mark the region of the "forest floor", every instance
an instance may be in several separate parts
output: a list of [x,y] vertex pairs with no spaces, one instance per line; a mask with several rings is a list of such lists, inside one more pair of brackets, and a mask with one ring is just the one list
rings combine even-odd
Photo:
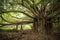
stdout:
[[[40,35],[36,33],[35,33],[31,30],[26,31],[28,30],[24,31],[21,32],[21,33],[18,31],[14,32],[16,31],[0,31],[0,40],[51,40],[51,39],[47,39],[47,36],[43,35],[40,34]],[[51,38],[54,36],[49,37],[51,36],[48,37]],[[55,38],[54,40],[56,40]],[[54,39],[52,39],[52,40],[53,40]]]

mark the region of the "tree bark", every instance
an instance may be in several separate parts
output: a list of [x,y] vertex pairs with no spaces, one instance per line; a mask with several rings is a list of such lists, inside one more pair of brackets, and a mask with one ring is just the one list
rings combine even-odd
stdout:
[[18,25],[16,25],[16,30],[18,30]]
[[[43,39],[46,40],[51,40],[51,38],[47,36],[49,35],[50,36],[52,32],[52,27],[53,27],[52,23],[50,19],[47,20],[43,18],[41,20],[39,19],[34,19],[34,30],[35,32],[40,34],[43,35]],[[44,39],[45,36],[46,39]]]
[[37,19],[34,19],[33,26],[33,30],[34,32],[38,32],[38,28],[36,27],[38,27],[38,23]]
[[53,24],[51,19],[47,19],[45,25],[46,33],[48,34],[52,34],[52,33],[53,29],[52,31],[53,27]]
[[45,30],[45,19],[39,20],[41,19],[34,19],[33,27],[35,32],[45,33],[43,32],[45,32],[44,28]]
[[48,20],[44,19],[40,19],[42,20],[36,19],[34,19],[34,21],[33,26],[35,31],[38,31],[42,33],[45,32],[45,33],[49,31],[49,33],[50,33],[53,27],[53,25],[51,21],[51,19],[46,19]]

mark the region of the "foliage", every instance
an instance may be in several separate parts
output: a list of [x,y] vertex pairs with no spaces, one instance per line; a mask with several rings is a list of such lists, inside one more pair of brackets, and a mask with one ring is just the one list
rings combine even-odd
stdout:
[[[47,22],[50,19],[53,20],[52,22],[54,22],[54,19],[57,19],[58,17],[60,17],[59,13],[60,14],[60,1],[59,0],[0,0],[0,10],[2,11],[0,12],[0,18],[1,19],[0,22],[2,25],[3,23],[6,24],[6,23],[16,23],[16,22],[19,22],[23,20],[27,20],[28,19],[30,20],[30,19],[32,20],[33,19],[34,20],[34,19],[37,19],[38,24],[41,25],[39,24],[40,21],[38,20],[45,19]],[[24,14],[25,17],[20,18],[21,17],[21,14]],[[59,15],[59,16],[58,15]],[[30,18],[29,18],[30,17]]]

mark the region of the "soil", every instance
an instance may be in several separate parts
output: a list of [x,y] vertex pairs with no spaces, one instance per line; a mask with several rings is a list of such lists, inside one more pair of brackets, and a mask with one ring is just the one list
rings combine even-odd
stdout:
[[[53,38],[53,39],[52,39],[52,37],[49,36],[49,37],[47,37],[46,35],[38,34],[34,32],[32,30],[28,30],[28,31],[26,30],[21,32],[20,31],[0,31],[0,40],[51,40],[52,39],[52,40],[54,39],[54,40],[57,40]],[[49,39],[50,37],[51,39]],[[48,38],[48,39],[47,39]]]

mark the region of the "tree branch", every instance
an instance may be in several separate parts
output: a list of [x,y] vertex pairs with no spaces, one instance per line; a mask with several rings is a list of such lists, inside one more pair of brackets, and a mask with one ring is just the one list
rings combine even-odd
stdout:
[[52,14],[48,15],[48,18],[52,18],[55,17],[55,16],[60,14],[60,11],[56,10],[58,11],[53,12]]
[[35,18],[33,17],[28,14],[24,12],[20,11],[10,10],[12,11],[4,11],[0,14],[4,13],[15,12],[19,12],[24,14],[33,19]]
[[0,16],[2,19],[3,20],[9,23],[13,23],[8,21],[9,20],[4,19],[2,15]]
[[[32,12],[32,14],[34,14],[35,16],[38,16],[37,13],[34,11],[34,9],[31,7],[33,4],[30,3],[28,0],[25,1],[24,2],[26,2],[29,6],[26,6],[26,4],[24,6],[23,1],[21,5],[24,7],[28,9]],[[27,1],[28,1],[28,2]],[[28,2],[29,2],[29,3]],[[22,4],[23,4],[23,5]]]
[[19,22],[7,24],[1,24],[0,22],[0,25],[5,25],[3,26],[8,25],[12,25],[23,24],[33,23],[33,21],[21,21],[23,22]]

